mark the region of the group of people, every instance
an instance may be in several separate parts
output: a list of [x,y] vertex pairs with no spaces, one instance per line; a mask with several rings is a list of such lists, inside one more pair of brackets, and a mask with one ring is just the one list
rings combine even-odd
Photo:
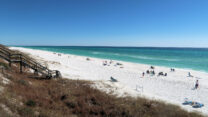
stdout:
[[175,72],[175,69],[173,68],[169,69],[172,71],[170,72]]
[[[150,67],[151,70],[147,70],[146,73],[147,74],[153,75],[154,76],[156,74],[154,70],[156,68],[153,66]],[[167,76],[167,73],[160,72],[159,71],[158,76]],[[145,72],[143,72],[142,74],[143,78],[145,76]],[[174,71],[176,70],[171,68],[172,71]]]
[[[146,74],[155,75],[155,70],[154,72],[155,67],[154,66],[150,66],[150,69],[152,70],[148,70],[147,69]],[[143,78],[145,76],[145,72],[143,72],[142,74]]]
[[[146,73],[146,74],[150,74],[155,75],[155,73],[156,72],[147,70]],[[145,72],[143,72],[142,74],[143,78],[145,76]]]
[[105,65],[111,66],[109,65],[113,63],[112,59],[111,61],[110,59],[109,63],[108,65],[108,61],[103,61],[103,66],[107,66]]
[[[147,69],[146,74],[155,75],[155,70],[154,72],[155,67],[154,66],[150,66],[150,69],[152,70],[148,70]],[[145,72],[143,72],[142,74],[143,78],[145,76]]]
[[[155,75],[154,67],[152,66],[149,68],[152,70],[147,70],[146,73],[147,74]],[[199,87],[199,80],[196,80],[196,82],[194,88],[194,89],[198,89]],[[167,76],[167,73],[160,72],[159,71],[158,76]],[[188,73],[188,77],[193,77],[189,71]],[[175,69],[171,68],[171,72],[175,72]],[[143,72],[142,74],[143,78],[145,76],[145,72]]]
[[58,54],[56,55],[61,56],[61,54],[59,53],[55,53],[55,52],[52,54]]
[[103,66],[105,66],[109,63],[107,61],[103,61]]
[[[155,75],[155,71],[153,70],[147,70],[146,73],[147,74]],[[143,73],[143,77],[145,75],[144,71]]]
[[[109,66],[115,62],[111,60],[109,62],[107,61],[103,61],[103,66]],[[117,63],[114,64],[115,67],[118,66],[121,68],[124,68],[122,63],[117,62]]]
[[159,71],[158,76],[167,76],[167,73],[160,72]]

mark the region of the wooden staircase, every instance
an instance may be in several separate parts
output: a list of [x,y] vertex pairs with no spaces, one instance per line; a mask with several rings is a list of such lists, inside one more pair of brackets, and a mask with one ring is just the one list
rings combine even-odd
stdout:
[[57,70],[51,70],[46,67],[43,66],[37,62],[23,55],[9,49],[5,46],[0,44],[0,57],[4,59],[9,62],[9,66],[11,67],[11,64],[14,63],[19,63],[20,65],[20,73],[24,72],[23,71],[22,67],[28,67],[34,70],[34,72],[36,75],[40,74],[42,75],[41,78],[47,78],[45,79],[56,78],[61,78],[61,73]]

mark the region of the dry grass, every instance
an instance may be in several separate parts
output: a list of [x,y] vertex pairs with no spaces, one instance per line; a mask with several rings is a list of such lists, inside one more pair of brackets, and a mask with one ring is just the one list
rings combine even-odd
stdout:
[[0,113],[1,117],[10,117],[10,115],[5,111],[1,108],[0,109]]
[[[202,117],[202,115],[195,113],[190,113],[181,109],[180,107],[156,101],[146,100],[148,99],[139,98],[135,99],[130,97],[122,98],[116,98],[115,96],[106,94],[90,87],[91,82],[87,81],[70,80],[66,79],[48,80],[39,80],[28,78],[31,74],[25,73],[20,75],[14,66],[13,70],[7,70],[6,73],[10,76],[11,84],[7,85],[5,91],[1,94],[0,99],[0,103],[5,105],[14,113],[15,117],[19,115],[21,117]],[[4,111],[0,111],[0,113],[7,115]]]

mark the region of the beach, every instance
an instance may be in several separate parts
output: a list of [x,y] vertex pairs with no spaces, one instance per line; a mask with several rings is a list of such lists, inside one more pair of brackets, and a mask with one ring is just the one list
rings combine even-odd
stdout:
[[[139,96],[151,99],[164,101],[168,103],[172,103],[180,106],[185,109],[189,111],[198,111],[208,115],[208,73],[200,71],[196,71],[188,69],[181,69],[175,68],[175,72],[171,72],[169,67],[154,66],[155,75],[146,74],[146,70],[151,70],[149,65],[134,63],[120,61],[114,60],[102,59],[66,54],[52,52],[40,50],[31,49],[19,47],[10,47],[10,49],[18,50],[28,54],[35,59],[45,65],[49,68],[55,70],[59,70],[64,78],[84,80],[89,80],[94,82],[93,87],[97,88],[108,93],[112,93],[118,96],[130,96],[135,97]],[[182,105],[186,97],[190,100],[200,102],[206,106],[196,109],[188,105]],[[199,89],[193,89],[195,85],[196,80],[199,80]],[[156,76],[160,72],[167,73],[167,76]],[[117,82],[112,82],[111,77],[117,80]],[[189,71],[193,77],[188,77]],[[145,73],[144,78],[142,75],[143,71]]]

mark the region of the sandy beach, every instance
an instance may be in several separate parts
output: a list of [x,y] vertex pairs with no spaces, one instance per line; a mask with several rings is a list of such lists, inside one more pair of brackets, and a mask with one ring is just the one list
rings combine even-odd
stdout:
[[[115,94],[119,96],[131,96],[135,97],[140,96],[152,99],[160,100],[178,105],[185,109],[189,111],[198,111],[208,115],[208,73],[186,69],[175,69],[175,72],[171,72],[169,68],[165,67],[155,66],[154,72],[155,70],[156,75],[150,75],[146,74],[143,78],[142,73],[148,71],[146,70],[151,70],[149,65],[133,63],[126,62],[113,60],[100,59],[96,58],[57,53],[39,50],[28,49],[19,47],[12,47],[9,49],[14,49],[28,54],[43,64],[48,66],[49,69],[59,70],[64,78],[74,79],[89,80],[94,81],[95,83],[94,87],[106,92]],[[188,105],[182,105],[186,97],[190,100],[200,102],[206,106],[196,109]],[[199,89],[193,89],[195,85],[196,80],[199,80]],[[167,73],[167,76],[156,76],[160,72]],[[119,82],[111,82],[111,76]],[[190,72],[194,77],[188,77],[188,72]],[[108,61],[106,65],[103,65],[104,61]]]

